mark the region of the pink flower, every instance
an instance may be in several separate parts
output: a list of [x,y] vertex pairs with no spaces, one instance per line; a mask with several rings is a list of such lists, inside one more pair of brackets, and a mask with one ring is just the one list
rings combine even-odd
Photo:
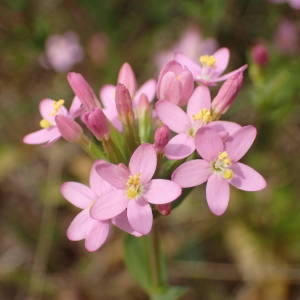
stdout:
[[194,87],[194,83],[193,76],[189,70],[185,67],[183,67],[177,62],[173,60],[168,63],[161,71],[159,75],[157,86],[157,96],[159,100],[166,100],[178,105],[182,106],[186,105],[187,101],[191,95],[193,91]]
[[172,181],[164,179],[152,179],[156,169],[157,161],[156,153],[152,144],[141,144],[134,152],[130,160],[128,168],[122,165],[107,164],[103,164],[96,167],[97,172],[103,179],[111,184],[115,188],[111,191],[103,195],[94,205],[91,210],[91,216],[96,219],[103,220],[109,219],[114,217],[125,211],[126,211],[129,224],[137,232],[144,234],[148,234],[151,229],[153,221],[153,217],[150,204],[165,204],[174,201],[181,193],[181,189],[177,184]]
[[80,103],[79,98],[75,97],[70,108],[69,113],[64,104],[64,100],[61,99],[57,101],[50,99],[43,99],[40,103],[39,108],[42,118],[40,122],[40,127],[43,128],[39,130],[26,135],[23,139],[23,142],[27,144],[42,144],[49,145],[53,143],[59,139],[62,135],[57,126],[56,121],[56,116],[61,115],[72,118],[72,119],[76,117],[80,112]]
[[268,63],[269,59],[269,53],[268,49],[265,44],[261,43],[257,43],[256,45],[251,48],[251,52],[250,52],[252,60],[254,63],[261,67],[265,67]]
[[221,48],[212,55],[204,55],[200,56],[199,61],[201,63],[197,63],[182,54],[178,53],[175,57],[175,60],[181,64],[189,69],[193,75],[195,81],[201,83],[205,85],[214,85],[216,82],[223,81],[230,77],[236,73],[245,70],[247,66],[245,65],[231,72],[221,76],[221,75],[227,67],[228,65],[230,53],[227,48]]
[[187,105],[187,112],[185,112],[178,106],[168,101],[159,101],[156,105],[156,112],[161,121],[177,134],[168,142],[164,149],[164,153],[168,159],[181,159],[185,158],[194,152],[195,148],[195,136],[198,129],[204,126],[214,127],[221,135],[225,136],[237,130],[240,126],[236,123],[225,121],[213,121],[213,117],[211,111],[211,98],[209,90],[206,86],[199,86],[194,91]]
[[260,174],[250,167],[242,163],[238,162],[246,153],[251,146],[256,136],[256,129],[252,126],[244,126],[238,130],[229,137],[224,142],[216,132],[210,128],[201,128],[198,132],[196,138],[196,148],[198,153],[203,159],[192,160],[184,163],[175,170],[172,175],[172,179],[182,187],[184,188],[197,186],[207,181],[206,192],[206,196],[209,208],[214,214],[219,215],[223,214],[227,208],[230,194],[229,185],[232,185],[239,189],[247,191],[256,191],[265,188],[266,184],[265,180]]
[[61,192],[65,199],[82,210],[72,221],[67,230],[67,237],[72,241],[85,240],[85,248],[89,251],[95,251],[101,247],[107,239],[110,229],[111,222],[125,231],[140,237],[140,233],[135,233],[128,223],[125,217],[121,215],[117,216],[112,220],[108,219],[99,221],[90,216],[90,208],[94,205],[95,201],[99,201],[99,199],[102,195],[107,193],[112,190],[112,187],[97,174],[96,169],[97,167],[107,163],[103,161],[96,161],[91,169],[89,187],[80,183],[74,182],[66,182],[61,187]]

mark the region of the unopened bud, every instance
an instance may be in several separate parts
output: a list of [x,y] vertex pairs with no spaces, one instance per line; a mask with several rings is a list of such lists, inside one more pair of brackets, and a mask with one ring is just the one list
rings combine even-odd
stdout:
[[269,53],[267,47],[263,44],[256,44],[251,50],[251,57],[254,63],[261,67],[265,67],[267,65],[269,58]]
[[167,203],[168,204],[164,204],[156,205],[156,209],[158,210],[161,215],[166,216],[170,214],[172,209],[172,208],[171,204]]
[[118,81],[116,82],[123,84],[127,88],[129,92],[131,97],[133,98],[136,88],[136,80],[135,75],[131,67],[128,63],[124,63],[120,69],[118,76]]
[[224,114],[228,109],[236,97],[241,88],[243,80],[243,71],[242,71],[235,74],[224,82],[215,98],[213,99],[212,104],[212,109],[214,114],[218,116],[219,115]]
[[151,112],[151,108],[150,103],[147,96],[145,94],[141,94],[138,101],[137,108],[136,113],[137,111],[137,117],[139,118],[143,118],[147,112]]
[[156,129],[154,136],[154,146],[157,152],[163,152],[164,147],[165,147],[168,142],[170,138],[170,132],[169,128],[165,125],[164,125]]
[[115,97],[117,110],[118,111],[121,121],[126,124],[127,123],[134,120],[134,115],[132,107],[132,102],[131,97],[128,90],[125,85],[121,84],[117,84],[116,89],[116,99]]
[[67,76],[68,81],[72,89],[75,94],[80,100],[84,106],[86,110],[90,110],[100,105],[94,92],[91,87],[88,83],[80,73],[70,72]]
[[98,140],[107,139],[107,138],[109,134],[109,122],[103,112],[100,108],[96,108],[91,111],[84,113],[82,117],[82,120],[88,128],[94,135]]
[[71,118],[67,116],[63,115],[58,115],[55,117],[55,121],[59,131],[64,139],[70,142],[78,142],[83,132],[82,129],[78,123]]

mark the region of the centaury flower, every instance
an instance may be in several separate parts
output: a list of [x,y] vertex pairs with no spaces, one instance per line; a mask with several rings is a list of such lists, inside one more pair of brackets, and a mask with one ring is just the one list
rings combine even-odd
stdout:
[[252,126],[244,126],[238,130],[229,137],[224,142],[216,132],[210,128],[201,128],[198,132],[196,138],[196,147],[198,154],[204,159],[197,159],[186,162],[179,166],[172,174],[172,179],[182,187],[184,188],[197,186],[207,181],[206,192],[206,196],[209,208],[214,214],[219,215],[223,214],[227,208],[230,194],[229,185],[232,185],[239,189],[247,191],[256,191],[265,188],[266,183],[263,177],[256,171],[250,167],[242,163],[238,162],[246,153],[251,146],[256,136],[256,129]]
[[220,75],[224,72],[228,65],[230,54],[229,50],[226,48],[221,48],[212,55],[202,55],[199,59],[199,63],[195,62],[188,57],[182,54],[177,53],[174,59],[190,70],[193,75],[195,81],[201,83],[205,85],[213,85],[217,82],[223,81],[227,79],[233,75],[237,72],[241,72],[248,67],[245,65],[231,72],[224,75]]
[[156,152],[153,145],[145,143],[141,145],[136,149],[131,157],[128,168],[123,165],[117,165],[106,163],[96,167],[97,172],[103,179],[111,184],[115,188],[109,192],[102,195],[96,202],[91,209],[91,216],[96,219],[100,220],[104,220],[112,218],[126,211],[129,224],[137,232],[144,234],[148,234],[152,228],[153,218],[152,210],[150,204],[165,204],[174,201],[181,193],[181,189],[178,184],[170,180],[162,179],[152,179],[156,169],[157,163],[157,159]]

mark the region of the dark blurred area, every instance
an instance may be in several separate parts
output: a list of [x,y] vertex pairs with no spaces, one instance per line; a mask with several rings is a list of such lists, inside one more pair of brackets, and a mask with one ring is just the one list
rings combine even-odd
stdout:
[[[230,71],[244,63],[248,64],[244,85],[236,101],[225,118],[245,125],[252,124],[258,128],[258,138],[244,160],[266,177],[269,186],[261,192],[249,193],[232,190],[228,212],[219,218],[208,210],[203,188],[197,189],[169,216],[156,219],[168,261],[170,283],[188,287],[188,293],[181,299],[294,300],[300,299],[300,160],[300,85],[300,10],[295,9],[288,1],[281,3],[264,0],[175,0],[171,1],[147,0],[142,1],[108,0],[1,0],[0,5],[0,196],[0,299],[36,299],[83,300],[147,299],[146,294],[139,288],[124,266],[122,247],[123,234],[115,229],[106,245],[94,253],[86,252],[81,242],[74,243],[67,240],[65,231],[77,210],[64,200],[58,191],[62,182],[72,180],[86,183],[92,161],[75,145],[61,141],[49,147],[24,145],[21,141],[24,135],[37,129],[39,122],[38,104],[42,98],[63,99],[70,105],[73,95],[66,79],[67,71],[81,72],[97,92],[103,84],[115,84],[120,66],[127,60],[136,72],[139,84],[152,77],[156,78],[160,68],[172,55],[172,51],[179,50],[196,59],[203,53],[225,46],[231,50]],[[253,46],[262,44],[266,52],[254,51]]]

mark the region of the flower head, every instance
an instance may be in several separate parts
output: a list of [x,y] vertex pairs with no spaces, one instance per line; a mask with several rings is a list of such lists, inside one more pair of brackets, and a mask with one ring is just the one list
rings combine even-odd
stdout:
[[99,165],[96,169],[99,175],[106,181],[111,184],[114,188],[111,192],[107,193],[100,198],[91,209],[91,215],[96,219],[101,220],[110,219],[123,212],[126,211],[128,222],[135,231],[144,234],[148,234],[152,228],[153,217],[150,204],[165,204],[174,201],[181,193],[181,188],[175,182],[164,179],[152,179],[156,169],[157,161],[156,152],[152,144],[141,144],[134,152],[131,157],[128,168],[123,165],[105,164]]
[[235,74],[235,73],[243,71],[248,67],[245,65],[231,72],[224,75],[221,75],[227,67],[228,65],[230,53],[227,48],[221,48],[211,55],[202,55],[199,59],[199,63],[197,63],[182,54],[178,53],[175,58],[178,62],[189,69],[193,75],[195,81],[201,83],[205,85],[213,85],[218,82],[223,81]]
[[255,191],[263,189],[266,185],[264,178],[260,174],[250,167],[242,163],[238,162],[246,153],[251,146],[256,136],[256,129],[252,126],[244,126],[238,130],[229,137],[224,142],[216,132],[210,128],[202,128],[198,131],[196,139],[196,147],[198,154],[203,158],[186,162],[179,166],[172,174],[172,179],[182,187],[191,187],[199,185],[207,181],[206,192],[206,196],[209,208],[214,214],[219,215],[223,214],[227,208],[229,200],[229,185],[232,185],[239,189],[247,191]]

